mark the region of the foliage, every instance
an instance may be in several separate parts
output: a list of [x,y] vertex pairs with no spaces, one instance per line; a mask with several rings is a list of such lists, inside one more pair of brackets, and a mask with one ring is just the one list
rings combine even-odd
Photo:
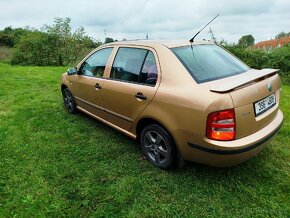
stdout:
[[27,34],[22,36],[17,44],[16,43],[15,49],[11,63],[13,64],[47,66],[51,65],[58,66],[65,66],[70,64],[74,64],[84,52],[87,48],[91,48],[99,45],[99,42],[96,42],[91,38],[85,35],[84,28],[80,27],[73,33],[70,24],[71,21],[70,18],[55,18],[52,26],[45,25],[40,31],[37,30],[31,31]]
[[55,53],[56,47],[52,47],[55,42],[55,38],[54,37],[42,32],[36,31],[26,35],[26,37],[22,37],[16,47],[14,51],[11,63],[13,64],[32,65],[44,66],[47,65],[58,65],[58,61],[55,57]]
[[28,33],[32,31],[31,29],[27,28],[25,29],[21,28],[17,28],[15,29],[9,26],[10,27],[6,27],[4,30],[0,31],[0,46],[13,47],[15,46],[21,37]]
[[239,46],[224,45],[224,47],[252,68],[256,69],[269,68],[273,68],[280,69],[281,75],[283,76],[283,80],[288,84],[289,84],[290,78],[290,46],[283,46],[285,47],[275,49],[271,51],[266,51],[258,49],[246,49]]
[[290,36],[290,32],[286,33],[284,32],[282,32],[278,34],[275,36],[275,39],[278,39],[284,37]]
[[211,37],[211,41],[214,41],[212,42],[217,43],[217,39],[212,29],[213,28],[209,28],[209,33]]
[[241,37],[238,42],[238,45],[244,48],[246,48],[246,47],[254,45],[255,40],[253,36],[251,35],[245,35]]
[[0,60],[1,62],[10,63],[12,56],[12,48],[1,46],[0,47]]
[[262,153],[247,162],[233,168],[214,168],[192,163],[187,164],[184,168],[169,172],[155,168],[147,161],[143,159],[137,145],[134,141],[103,124],[81,113],[74,115],[68,114],[64,109],[60,92],[59,81],[60,75],[67,69],[63,67],[34,67],[12,66],[0,63],[0,205],[0,217],[289,217],[290,209],[289,194],[289,187],[290,95],[290,86],[284,86],[281,101],[281,106],[285,116],[284,124],[282,128]]
[[226,46],[224,47],[236,56],[243,61],[252,68],[259,69],[264,68],[266,65],[267,67],[268,59],[268,54],[262,50],[249,50],[239,46]]
[[286,72],[290,72],[290,46],[285,46],[283,47],[278,49],[274,49],[271,53],[269,53],[271,61],[270,59],[270,63],[271,62],[273,67],[279,68],[281,71]]
[[118,41],[113,39],[114,38],[106,37],[105,39],[105,43],[110,43],[116,41]]

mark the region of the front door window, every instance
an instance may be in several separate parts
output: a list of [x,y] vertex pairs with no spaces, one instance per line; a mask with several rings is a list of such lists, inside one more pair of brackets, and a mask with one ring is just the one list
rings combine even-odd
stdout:
[[79,72],[80,72],[81,75],[93,77],[102,78],[105,70],[106,65],[113,48],[105,48],[103,49],[98,51],[91,55],[87,60],[83,62]]

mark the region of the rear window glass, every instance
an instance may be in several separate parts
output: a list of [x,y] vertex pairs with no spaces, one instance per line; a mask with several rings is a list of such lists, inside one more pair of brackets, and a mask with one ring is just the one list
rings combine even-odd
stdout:
[[138,83],[153,86],[155,85],[158,77],[157,66],[155,61],[154,54],[150,51],[145,49],[135,48],[119,48],[115,59],[113,65],[111,72],[110,78],[122,81]]
[[249,67],[242,62],[238,59],[223,49],[216,45],[194,45],[192,46],[188,46],[173,48],[171,49],[196,81],[196,82],[200,83],[219,79],[243,73],[249,70]]

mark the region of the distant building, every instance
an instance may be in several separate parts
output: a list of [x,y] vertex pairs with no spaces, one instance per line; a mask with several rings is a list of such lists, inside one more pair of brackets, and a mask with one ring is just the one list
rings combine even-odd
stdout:
[[286,36],[288,37],[284,37],[276,39],[264,41],[258,43],[251,47],[254,48],[259,49],[270,50],[272,49],[284,47],[285,45],[290,44],[290,36]]

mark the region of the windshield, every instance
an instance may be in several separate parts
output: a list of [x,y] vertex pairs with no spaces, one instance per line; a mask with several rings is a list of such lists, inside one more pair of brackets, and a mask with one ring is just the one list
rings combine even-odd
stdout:
[[186,68],[195,80],[199,83],[215,80],[239,74],[243,73],[249,70],[249,67],[242,62],[238,59],[223,49],[216,45],[194,45],[192,46],[188,46],[173,48],[171,49],[178,58]]

